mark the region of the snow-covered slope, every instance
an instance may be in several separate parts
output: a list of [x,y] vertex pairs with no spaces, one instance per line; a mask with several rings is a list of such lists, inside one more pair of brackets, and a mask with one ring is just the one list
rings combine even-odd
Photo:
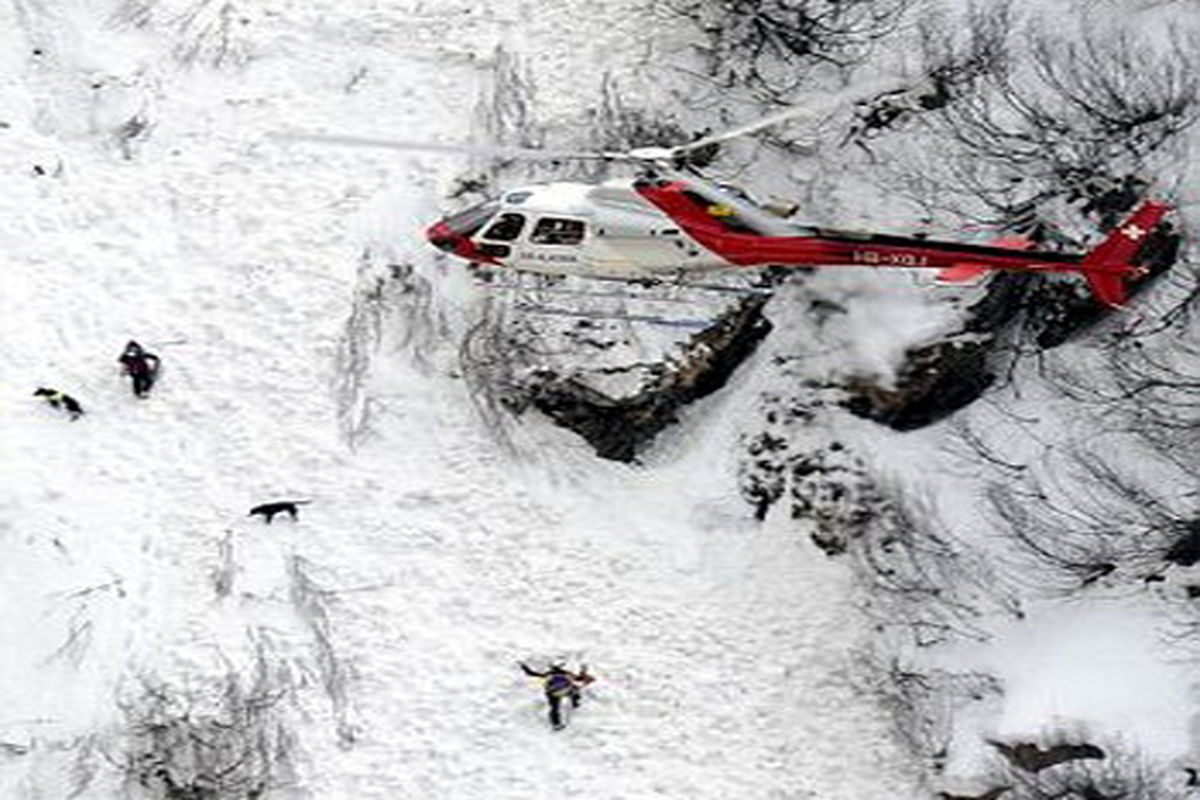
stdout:
[[[146,697],[170,695],[198,719],[220,704],[222,680],[267,688],[278,764],[268,796],[322,798],[858,798],[913,796],[910,778],[871,701],[852,690],[847,667],[865,624],[848,600],[848,577],[780,522],[754,527],[734,494],[736,428],[757,392],[751,368],[720,396],[698,405],[648,466],[598,464],[572,437],[529,418],[497,438],[456,371],[456,349],[481,300],[463,273],[426,252],[417,235],[460,165],[449,159],[282,145],[264,134],[285,127],[463,140],[500,46],[525,58],[547,118],[574,119],[598,90],[602,68],[631,76],[655,35],[630,3],[346,3],[20,2],[0,9],[0,155],[6,265],[0,298],[0,469],[0,642],[0,794],[12,798],[162,796],[153,776],[139,786],[141,746],[154,731]],[[599,679],[567,732],[548,732],[537,688],[518,674],[516,660],[585,659]],[[149,400],[135,400],[117,374],[115,357],[130,337],[162,355],[165,373]],[[245,517],[248,506],[274,498],[311,498],[296,522]],[[74,423],[29,396],[41,384],[74,394],[88,412]],[[372,291],[392,297],[377,332],[361,315]]]

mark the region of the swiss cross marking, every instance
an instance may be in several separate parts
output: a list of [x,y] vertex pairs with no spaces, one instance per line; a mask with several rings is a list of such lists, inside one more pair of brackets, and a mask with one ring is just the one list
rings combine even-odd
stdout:
[[1130,224],[1123,229],[1122,233],[1130,239],[1136,241],[1146,235],[1147,231],[1144,229],[1134,224]]

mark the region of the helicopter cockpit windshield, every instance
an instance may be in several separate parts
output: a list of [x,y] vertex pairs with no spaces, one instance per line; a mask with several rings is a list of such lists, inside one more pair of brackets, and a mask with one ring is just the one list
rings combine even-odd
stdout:
[[450,231],[463,237],[470,237],[481,229],[495,214],[499,207],[499,201],[491,200],[451,215],[443,219],[443,223]]

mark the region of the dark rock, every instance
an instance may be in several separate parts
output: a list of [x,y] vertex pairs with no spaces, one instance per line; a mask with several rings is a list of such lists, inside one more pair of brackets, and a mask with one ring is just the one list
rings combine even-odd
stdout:
[[721,388],[733,372],[754,350],[772,328],[762,312],[768,297],[756,296],[743,300],[709,327],[694,335],[684,349],[684,356],[677,364],[663,370],[647,388],[628,398],[612,398],[588,386],[578,379],[548,375],[530,388],[530,403],[560,425],[577,433],[590,443],[600,457],[627,462],[634,460],[638,452],[663,429],[675,422],[678,409]]
[[960,795],[943,792],[938,793],[939,800],[998,800],[1005,793],[1014,788],[1006,785],[995,787],[979,795]]
[[1200,561],[1200,520],[1193,520],[1188,525],[1188,530],[1171,545],[1164,556],[1164,560],[1181,566],[1190,567]]
[[900,431],[916,429],[940,420],[978,398],[995,379],[987,361],[992,342],[991,337],[973,337],[967,336],[938,342],[909,350],[894,389],[887,389],[865,380],[852,381],[846,388],[850,396],[842,403],[852,414],[877,421]]
[[1097,564],[1092,564],[1087,567],[1089,571],[1081,581],[1081,585],[1089,585],[1112,573],[1117,569],[1117,565],[1112,563],[1099,563]]
[[992,740],[987,741],[995,748],[1014,766],[1025,771],[1035,773],[1047,768],[1073,760],[1094,759],[1105,759],[1106,755],[1103,750],[1096,746],[1088,744],[1063,744],[1052,746],[1046,750],[1042,750],[1034,743],[1020,743],[1012,745]]

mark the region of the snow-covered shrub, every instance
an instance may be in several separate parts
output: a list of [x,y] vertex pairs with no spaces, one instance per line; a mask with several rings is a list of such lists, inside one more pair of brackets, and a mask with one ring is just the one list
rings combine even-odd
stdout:
[[184,66],[200,64],[215,68],[238,67],[243,65],[252,57],[252,49],[246,31],[255,21],[251,4],[243,6],[229,0],[123,0],[112,16],[114,24],[138,27],[160,27],[169,31],[178,39],[172,55]]
[[859,654],[856,673],[862,690],[874,695],[889,715],[897,737],[931,774],[937,775],[943,770],[954,733],[956,715],[965,708],[998,700],[1003,694],[999,681],[992,676],[979,672],[954,672],[942,669],[917,668],[903,663],[895,656],[885,658],[872,654]]
[[1130,431],[1161,456],[1181,465],[1197,464],[1200,442],[1194,434],[1200,427],[1200,320],[1195,313],[1200,303],[1200,283],[1193,274],[1188,284],[1178,286],[1168,305],[1143,319],[1134,320],[1106,343],[1107,364],[1114,386],[1097,388],[1093,385],[1084,386],[1082,377],[1073,381],[1078,390],[1089,389],[1088,398],[1107,400],[1111,413],[1119,417],[1122,429]]
[[823,64],[841,70],[862,61],[875,41],[892,32],[912,0],[697,0],[662,0],[668,11],[693,21],[703,35],[703,44],[697,45],[705,60],[708,75],[723,87],[744,86],[773,98],[783,98],[804,83],[810,68]]
[[119,702],[126,719],[112,758],[124,772],[130,796],[158,800],[251,800],[270,797],[272,791],[293,780],[291,759],[296,744],[286,722],[285,702],[290,693],[289,679],[260,655],[252,674],[229,673],[197,689],[194,682],[184,689],[153,678],[142,678],[137,688]]
[[840,144],[855,144],[874,156],[868,145],[868,141],[898,126],[912,117],[947,106],[958,98],[975,90],[976,85],[987,76],[1001,74],[1006,70],[1009,56],[1008,39],[1011,33],[1012,19],[1010,2],[1005,1],[972,8],[968,14],[969,24],[962,26],[948,20],[946,16],[935,9],[918,20],[923,57],[922,78],[908,87],[888,91],[856,103],[854,120]]
[[350,673],[344,661],[335,651],[331,612],[335,593],[320,586],[313,577],[317,567],[300,556],[293,556],[289,561],[290,598],[297,612],[308,628],[313,638],[316,661],[322,685],[331,703],[339,745],[344,748],[352,747],[358,736],[358,729],[352,720],[349,693]]
[[[938,171],[929,188],[968,200],[975,219],[1001,225],[1017,221],[1024,207],[1042,207],[1051,199],[1085,199],[1080,192],[1091,183],[1118,184],[1124,176],[1141,174],[1148,168],[1147,157],[1166,146],[1197,119],[1200,82],[1196,68],[1195,39],[1176,32],[1163,47],[1125,31],[1084,28],[1077,33],[1053,31],[1044,26],[1029,28],[1018,44],[1007,34],[1007,23],[998,11],[971,16],[961,57],[951,44],[927,57],[953,67],[961,61],[982,77],[970,81],[971,88],[931,117],[943,142],[937,162]],[[1030,231],[1044,239],[1053,235],[1052,229],[1032,225]],[[1047,220],[1042,213],[1033,223]],[[1009,38],[1007,55],[1002,43]]]
[[353,295],[351,311],[343,326],[335,358],[334,394],[337,400],[340,430],[344,438],[353,448],[368,434],[375,405],[365,389],[373,361],[385,338],[385,333],[391,333],[393,350],[403,352],[419,367],[427,369],[430,351],[436,346],[430,285],[409,263],[389,263],[376,252],[365,251],[360,260],[357,285]]
[[762,521],[776,502],[787,498],[791,518],[807,524],[813,542],[830,556],[844,553],[852,540],[862,535],[868,527],[882,516],[888,502],[861,460],[841,442],[827,440],[822,434],[827,411],[841,394],[836,390],[807,387],[808,391],[794,395],[766,392],[760,400],[762,415],[761,430],[742,436],[743,455],[738,468],[739,493],[752,506],[755,518]]
[[487,83],[482,86],[475,110],[475,124],[486,138],[486,143],[539,148],[543,143],[543,129],[537,124],[536,107],[537,90],[529,67],[520,56],[501,46],[497,46],[492,57],[494,64]]
[[[632,104],[625,98],[611,75],[606,74],[601,84],[601,100],[588,115],[587,125],[591,133],[590,149],[605,152],[622,152],[641,147],[673,147],[701,138],[712,131],[686,132],[674,115],[657,108],[646,108]],[[697,167],[706,167],[718,156],[719,144],[713,144],[695,149],[683,158],[684,163]],[[599,168],[608,168],[604,162],[595,162]]]
[[854,540],[851,552],[858,563],[857,574],[869,589],[866,610],[878,619],[877,628],[902,633],[919,648],[957,639],[985,640],[989,637],[981,625],[986,616],[998,613],[1019,619],[1024,615],[1017,595],[987,553],[937,524],[935,514],[912,504],[891,503],[884,518],[869,528],[866,535]]
[[[984,493],[1006,536],[1023,550],[1037,582],[1042,587],[1070,591],[1103,579],[1143,581],[1162,572],[1170,562],[1168,556],[1177,543],[1191,532],[1200,513],[1191,499],[1179,497],[1176,480],[1195,482],[1196,473],[1162,461],[1156,481],[1135,475],[1135,465],[1077,446],[1065,448],[1066,460],[1053,462],[1045,479],[1033,472],[1016,479],[1010,476],[990,482]],[[1136,466],[1145,474],[1146,460]],[[1153,459],[1152,453],[1142,453],[1143,459]]]

